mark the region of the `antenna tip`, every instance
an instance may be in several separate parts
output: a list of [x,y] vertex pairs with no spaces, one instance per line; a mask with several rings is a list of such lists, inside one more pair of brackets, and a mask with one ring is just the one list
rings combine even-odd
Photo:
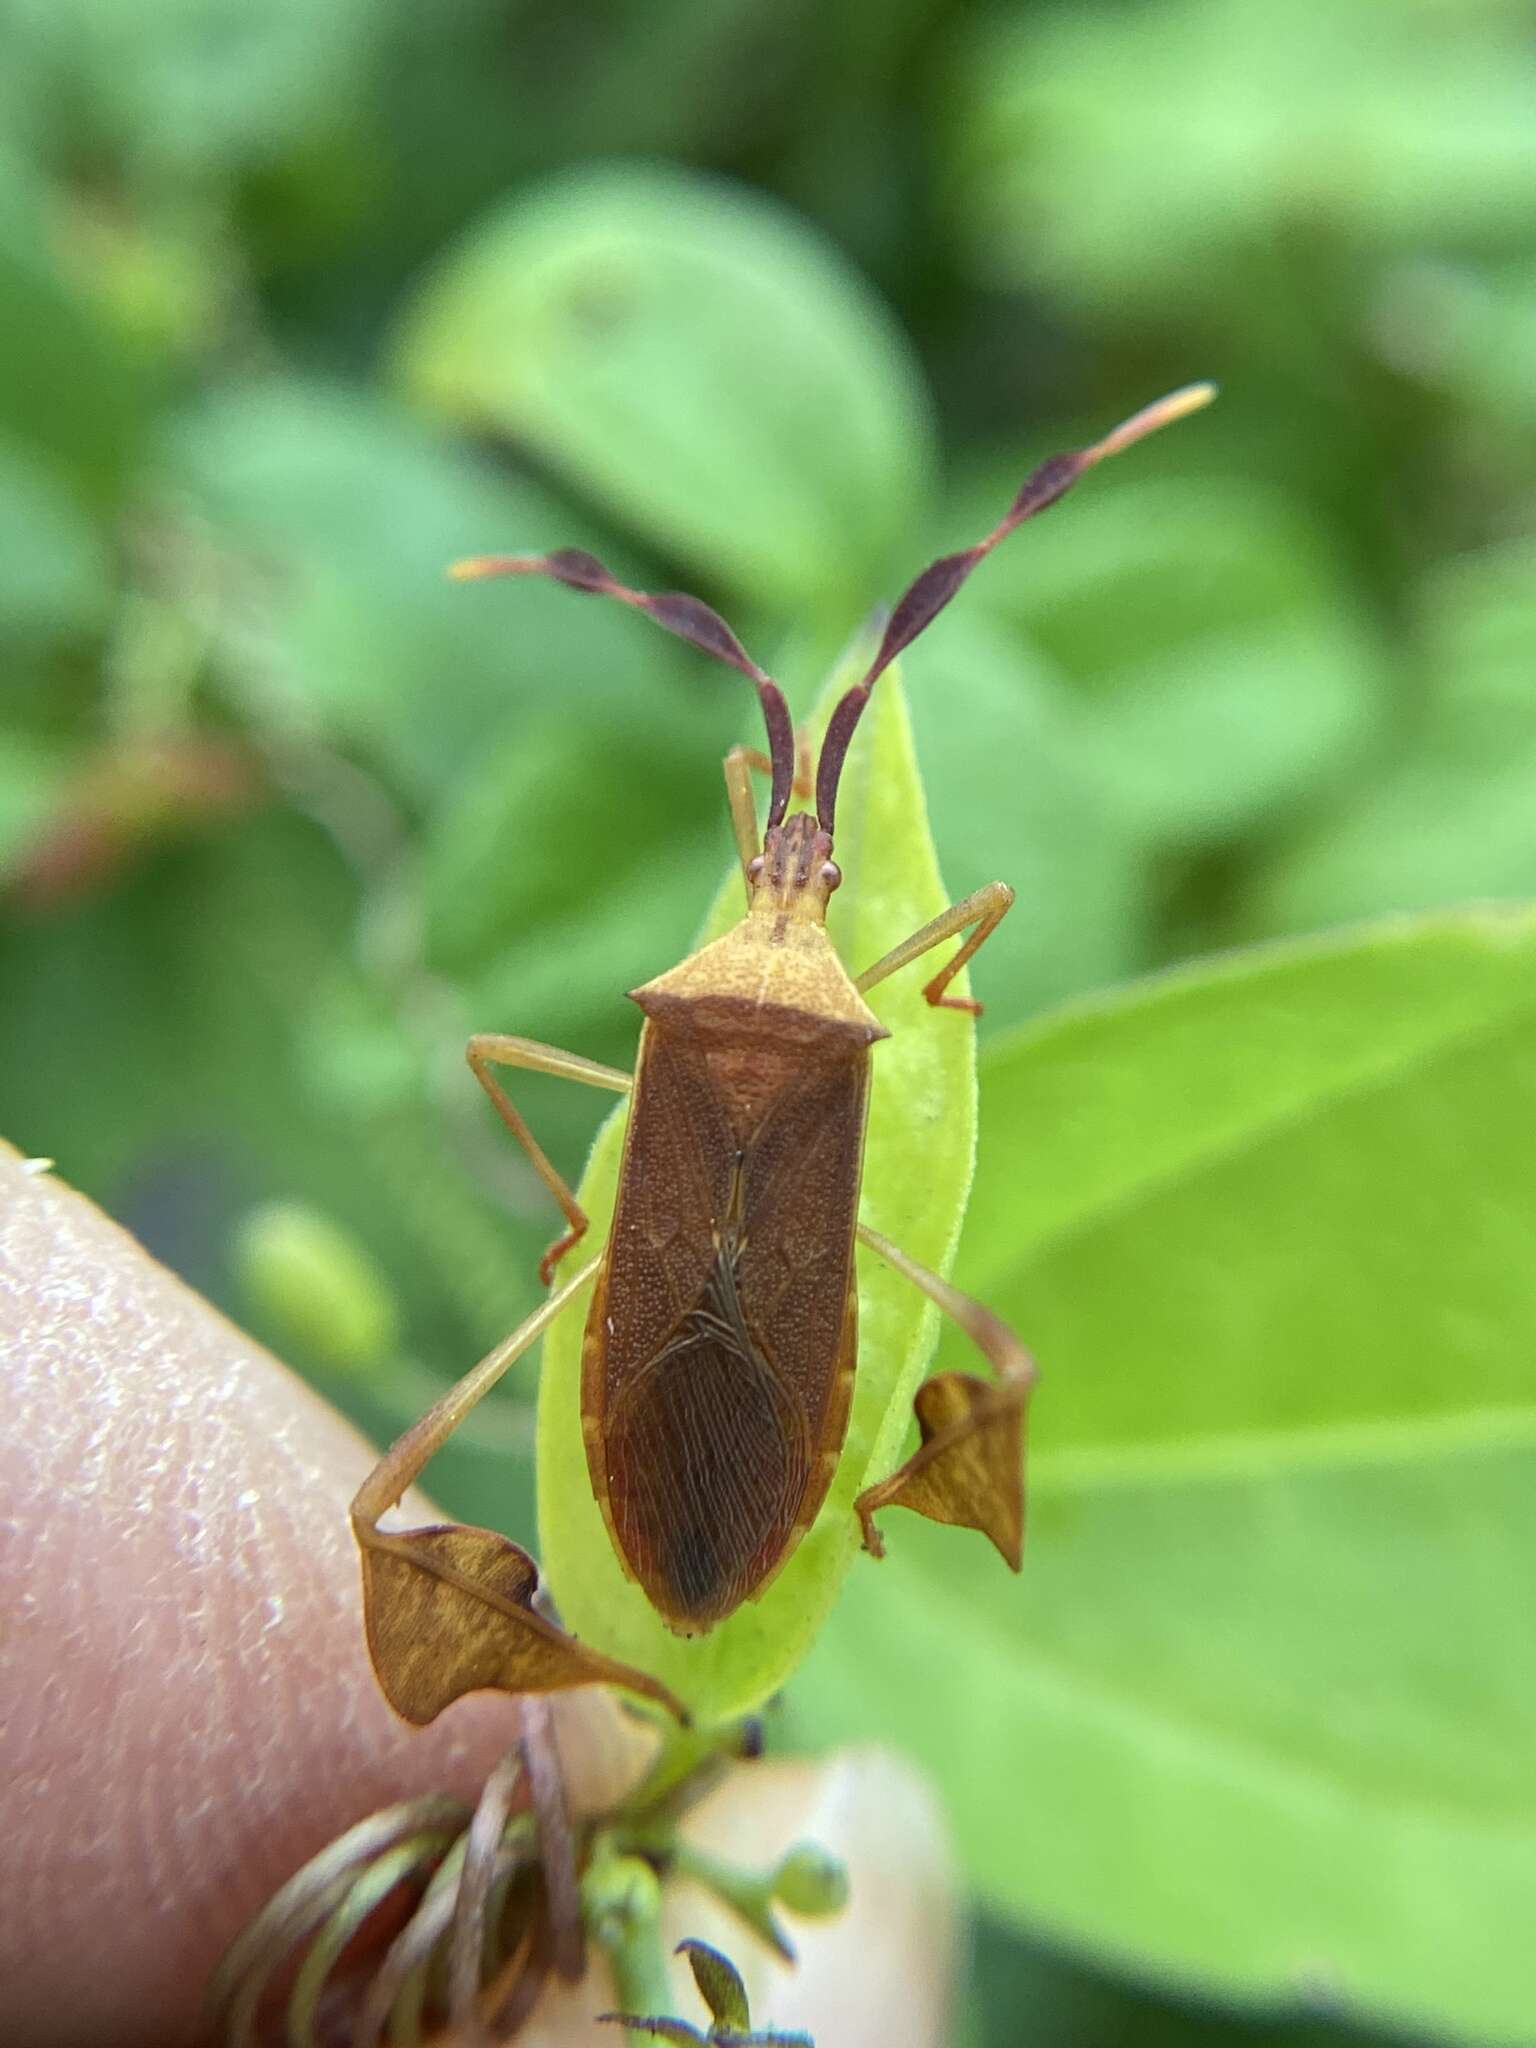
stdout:
[[1200,381],[1183,386],[1146,406],[1118,426],[1092,449],[1091,460],[1097,461],[1119,452],[1152,434],[1202,409],[1215,399],[1219,387],[1212,381]]
[[478,580],[495,576],[540,573],[545,571],[545,558],[536,556],[483,555],[459,559],[448,566],[446,574],[449,579],[458,582]]
[[1181,387],[1159,403],[1158,409],[1164,413],[1163,423],[1186,416],[1205,407],[1214,401],[1219,394],[1219,384],[1209,380],[1200,380]]

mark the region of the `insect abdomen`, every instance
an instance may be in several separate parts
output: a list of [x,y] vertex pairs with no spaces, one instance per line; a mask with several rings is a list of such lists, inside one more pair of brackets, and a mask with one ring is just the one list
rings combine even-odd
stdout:
[[851,1265],[867,1075],[865,1050],[808,1060],[803,1046],[774,1073],[768,1045],[746,1091],[698,1038],[671,1027],[647,1024],[605,1272],[589,1320],[583,1370],[583,1409],[592,1481],[621,1561],[671,1627],[688,1634],[707,1630],[766,1585],[795,1547],[825,1494],[846,1424],[855,1326]]
[[805,1417],[763,1361],[713,1331],[699,1330],[648,1366],[609,1408],[606,1437],[612,1518],[621,1551],[668,1619],[689,1630],[708,1627],[733,1610],[776,1562],[805,1492],[809,1460]]

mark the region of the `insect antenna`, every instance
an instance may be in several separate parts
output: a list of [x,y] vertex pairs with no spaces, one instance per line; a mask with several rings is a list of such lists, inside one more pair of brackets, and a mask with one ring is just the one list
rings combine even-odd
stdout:
[[1056,502],[1092,466],[1209,403],[1217,388],[1208,382],[1187,385],[1138,411],[1092,446],[1048,458],[1025,479],[1003,520],[972,547],[938,558],[919,574],[892,609],[873,661],[861,680],[838,701],[829,720],[819,758],[816,790],[818,822],[829,835],[833,830],[838,787],[849,744],[876,681],[889,664],[924,630],[956,594],[974,568],[1019,525]]
[[768,735],[772,778],[768,826],[782,823],[789,801],[795,770],[795,742],[788,704],[779,686],[753,662],[727,623],[706,603],[685,593],[649,594],[631,589],[617,581],[596,557],[582,549],[564,548],[541,555],[479,556],[455,562],[448,573],[457,580],[476,580],[498,576],[544,576],[577,591],[611,597],[646,614],[666,630],[747,676],[756,685]]

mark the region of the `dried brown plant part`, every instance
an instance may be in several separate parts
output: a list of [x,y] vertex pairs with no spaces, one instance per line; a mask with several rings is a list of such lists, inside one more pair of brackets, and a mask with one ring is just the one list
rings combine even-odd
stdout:
[[[372,1869],[381,1866],[389,1873],[388,1884],[371,1899],[370,1911],[391,1888],[418,1870],[428,1872],[469,1816],[459,1801],[440,1797],[398,1804],[355,1825],[289,1879],[229,1948],[209,1985],[208,2008],[228,2048],[250,2048],[256,2040],[257,2014],[272,1975],[335,1913],[342,1911]],[[301,2002],[318,1995],[320,1986],[303,1984],[302,1975],[294,1990]]]
[[[548,1944],[541,1939],[545,1908],[534,1821],[528,1812],[506,1815],[505,1778],[497,1769],[483,1794],[476,1821],[495,1807],[503,1816],[502,1832],[490,1860],[487,1884],[481,1896],[482,1930],[475,1934],[488,1976],[467,2019],[453,2030],[466,2039],[505,2038],[514,2013],[530,2011],[543,1989]],[[350,2048],[378,2048],[388,2029],[393,2039],[424,2026],[428,1992],[441,1984],[445,1956],[452,1986],[451,1932],[460,1907],[469,1833],[461,1834],[433,1875],[414,1913],[395,1937],[362,1992],[349,2038]]]
[[[539,1826],[518,1803],[526,1788],[525,1739],[492,1771],[472,1816],[455,1802],[415,1803],[363,1822],[300,1870],[233,1945],[210,1990],[210,2020],[225,2048],[257,2048],[272,2037],[274,1981],[288,1980],[282,2032],[290,2048],[315,2048],[335,2040],[345,2012],[352,2011],[351,2048],[376,2048],[387,2029],[392,2039],[408,2038],[445,2016],[452,2039],[473,2045],[507,2038],[509,2028],[535,2006],[558,1951]],[[408,1915],[381,1958],[377,1952],[378,1912],[385,1904]],[[575,1853],[568,1827],[554,1859]],[[372,1953],[356,1939],[366,1928],[374,1938]]]
[[521,2038],[522,2030],[543,1999],[550,1984],[558,1981],[551,1970],[550,1929],[544,1906],[542,1879],[534,1870],[524,1869],[513,1875],[507,1913],[512,1943],[481,1998],[482,2028],[497,2043]]
[[[461,1835],[432,1877],[414,1914],[393,1940],[364,1992],[350,2035],[350,2048],[379,2048],[394,2012],[419,2011],[425,1995],[428,1970],[440,1943],[446,1938],[456,1909],[467,1838]],[[503,1847],[503,1860],[511,1859],[512,1849]]]
[[[568,1814],[546,1701],[536,1698],[525,1701],[523,1739],[491,1774],[468,1830],[453,1910],[447,1955],[449,2019],[467,2042],[493,2038],[506,2021],[509,1994],[521,1988],[536,1951],[567,1983],[579,1981],[586,1963],[575,1840]],[[505,1918],[508,1892],[519,1871],[532,1868],[538,1879],[537,1909],[520,1929],[511,1957],[494,1959],[493,1945]],[[529,1798],[533,1854],[531,1864],[508,1861],[507,1829],[521,1792]],[[488,1960],[496,1976],[487,1991]]]
[[585,1952],[576,1846],[547,1700],[535,1699],[525,1702],[522,1747],[538,1841],[540,1862],[548,1901],[555,1969],[568,1983],[578,1980],[585,1965]]
[[521,1744],[493,1770],[468,1828],[451,1923],[448,1948],[448,1997],[450,2022],[472,2039],[479,2023],[479,2005],[487,1946],[487,1914],[496,1872],[496,1861],[525,1771]]
[[935,1521],[976,1529],[989,1538],[1012,1569],[1020,1570],[1024,1535],[1023,1469],[1026,1405],[1038,1374],[1032,1356],[1001,1318],[918,1263],[881,1234],[861,1225],[859,1238],[937,1304],[971,1338],[998,1376],[992,1381],[959,1372],[940,1373],[919,1386],[914,1404],[921,1440],[918,1450],[889,1478],[865,1490],[855,1501],[866,1549],[878,1558],[884,1546],[873,1515],[890,1506],[906,1507]]
[[[292,1979],[285,2010],[285,2035],[292,2048],[316,2048],[328,2029],[337,1996],[347,1995],[332,1979],[347,1952],[387,1901],[399,1896],[404,1888],[420,1885],[430,1857],[441,1854],[449,1839],[440,1832],[411,1837],[378,1857],[359,1874],[313,1936]],[[253,2036],[232,2030],[225,2034],[229,2048],[246,2048]]]

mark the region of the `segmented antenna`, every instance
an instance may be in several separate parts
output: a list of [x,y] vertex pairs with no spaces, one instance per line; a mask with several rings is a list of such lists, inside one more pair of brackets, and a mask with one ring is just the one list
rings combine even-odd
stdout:
[[1208,404],[1217,392],[1213,383],[1196,383],[1182,388],[1145,407],[1090,447],[1050,457],[1026,478],[1005,517],[986,537],[967,549],[939,558],[920,573],[893,608],[876,655],[864,677],[839,700],[829,721],[817,766],[817,821],[829,835],[833,830],[837,792],[848,746],[875,683],[887,666],[924,630],[955,595],[978,563],[1021,524],[1057,501],[1090,467]]
[[779,825],[787,810],[795,769],[793,728],[787,702],[778,685],[752,661],[727,623],[703,601],[684,593],[646,594],[620,584],[596,557],[581,549],[565,548],[542,555],[473,557],[454,564],[448,573],[457,580],[476,580],[498,576],[545,576],[574,590],[611,597],[644,613],[669,632],[749,677],[757,688],[768,736],[772,778],[768,825]]

